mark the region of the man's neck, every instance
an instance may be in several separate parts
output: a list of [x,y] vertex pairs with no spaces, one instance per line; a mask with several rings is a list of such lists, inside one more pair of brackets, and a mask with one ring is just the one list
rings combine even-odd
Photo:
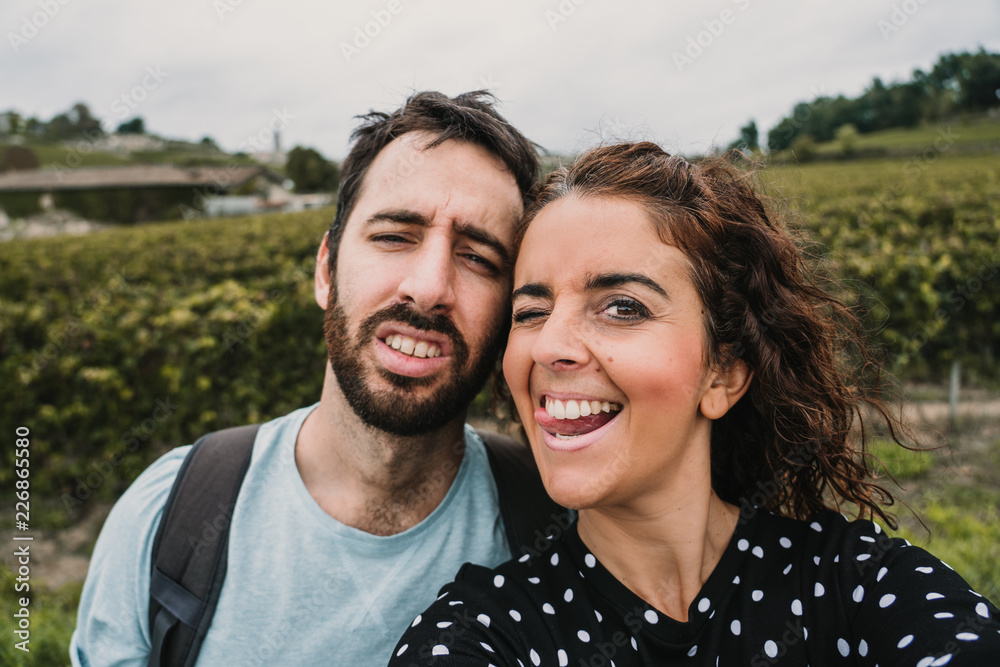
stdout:
[[299,434],[295,449],[296,466],[309,493],[325,512],[342,523],[375,535],[393,535],[411,528],[425,518],[442,502],[457,474],[464,452],[464,415],[459,416],[438,430],[418,436],[408,437],[391,434],[368,426],[359,419],[345,399],[334,376],[328,367],[320,404],[307,418]]

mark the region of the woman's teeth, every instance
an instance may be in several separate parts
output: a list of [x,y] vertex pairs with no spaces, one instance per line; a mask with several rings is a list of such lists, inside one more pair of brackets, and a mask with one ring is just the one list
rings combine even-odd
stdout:
[[436,344],[425,341],[418,341],[410,337],[399,335],[390,335],[384,341],[386,345],[406,355],[421,358],[432,358],[440,356],[442,353],[440,347]]
[[586,401],[568,400],[564,401],[545,397],[545,409],[547,414],[557,419],[573,420],[594,414],[616,412],[623,408],[620,404],[604,401]]

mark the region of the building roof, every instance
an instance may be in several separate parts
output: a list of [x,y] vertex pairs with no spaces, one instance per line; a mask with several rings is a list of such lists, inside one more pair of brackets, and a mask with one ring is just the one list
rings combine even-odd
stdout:
[[224,191],[237,187],[260,175],[275,181],[280,180],[276,173],[259,166],[218,167],[214,166],[181,167],[170,165],[130,165],[123,166],[33,170],[17,171],[0,174],[0,192],[25,191],[43,191],[153,187],[214,187]]

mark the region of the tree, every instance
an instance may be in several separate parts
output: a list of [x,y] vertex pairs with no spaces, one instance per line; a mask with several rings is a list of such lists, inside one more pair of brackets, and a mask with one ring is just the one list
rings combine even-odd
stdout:
[[45,135],[52,140],[70,140],[96,137],[104,134],[99,120],[92,116],[88,106],[83,103],[77,103],[68,111],[53,117],[45,127]]
[[752,118],[749,123],[740,129],[740,142],[752,150],[759,150],[759,136],[757,127],[755,122]]
[[946,54],[941,56],[930,72],[915,69],[910,81],[886,84],[877,76],[860,96],[850,99],[843,96],[818,98],[796,104],[792,113],[778,122],[768,133],[768,148],[773,151],[787,150],[801,137],[810,136],[816,143],[833,140],[837,129],[849,124],[854,126],[860,134],[891,128],[916,126],[923,120],[939,120],[960,112],[980,113],[1000,105],[1000,54],[990,53],[981,48],[978,52]]
[[332,192],[337,190],[339,178],[339,170],[336,165],[325,159],[317,150],[296,146],[288,153],[286,165],[286,172],[295,184],[295,191],[300,193],[319,192]]
[[841,153],[844,157],[849,157],[853,156],[856,150],[858,131],[856,127],[852,124],[844,124],[836,131],[836,137]]
[[755,122],[752,118],[748,124],[740,128],[740,134],[738,139],[729,145],[730,150],[734,149],[743,152],[752,152],[760,150],[759,141],[759,133]]
[[144,120],[140,117],[135,117],[129,121],[121,123],[117,128],[116,132],[120,134],[145,134]]

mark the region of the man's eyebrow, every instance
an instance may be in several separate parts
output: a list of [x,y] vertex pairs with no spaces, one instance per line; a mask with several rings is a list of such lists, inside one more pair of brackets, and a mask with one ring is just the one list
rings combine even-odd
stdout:
[[540,283],[528,283],[513,291],[512,296],[512,301],[521,296],[544,298],[550,299],[554,296],[552,290],[547,286]]
[[[454,228],[457,233],[473,241],[490,247],[499,257],[503,267],[508,267],[510,262],[509,250],[497,237],[483,229],[467,223],[460,223],[454,222]],[[423,227],[431,226],[431,221],[420,213],[407,209],[387,209],[375,213],[366,220],[365,225],[372,225],[381,222],[391,222],[416,225]]]
[[594,276],[589,276],[585,286],[587,290],[607,289],[616,287],[630,283],[637,283],[645,286],[651,289],[665,298],[670,299],[669,293],[656,282],[647,276],[637,273],[611,273],[607,274],[601,274]]
[[389,209],[376,212],[365,221],[365,225],[370,225],[379,222],[393,222],[407,224],[414,224],[425,227],[430,225],[430,221],[426,219],[423,215],[414,211],[406,209]]

